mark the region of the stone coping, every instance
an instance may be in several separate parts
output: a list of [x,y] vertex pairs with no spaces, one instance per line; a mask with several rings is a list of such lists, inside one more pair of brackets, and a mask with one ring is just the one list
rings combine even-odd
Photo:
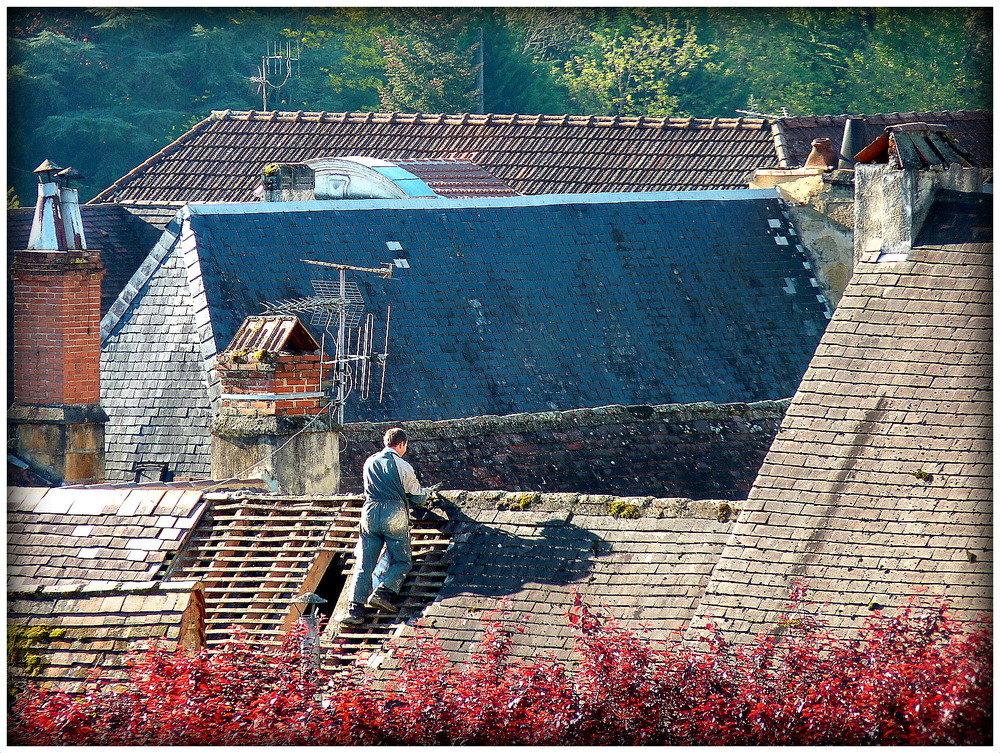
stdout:
[[535,413],[522,413],[500,416],[492,415],[435,421],[423,420],[400,422],[362,422],[345,424],[344,432],[357,437],[370,435],[380,437],[385,430],[397,425],[404,426],[412,440],[424,440],[508,433],[523,433],[544,430],[563,430],[581,427],[659,421],[675,423],[725,416],[737,416],[749,420],[782,416],[790,403],[790,398],[782,400],[719,404],[708,402],[682,404],[676,403],[657,405],[612,405],[599,407]]

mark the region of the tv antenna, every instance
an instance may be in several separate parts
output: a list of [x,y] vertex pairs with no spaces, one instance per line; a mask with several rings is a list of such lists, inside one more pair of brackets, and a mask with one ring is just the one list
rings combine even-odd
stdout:
[[[266,54],[261,57],[261,63],[258,71],[258,75],[249,77],[249,81],[258,85],[257,92],[262,98],[262,111],[268,111],[268,98],[269,92],[278,90],[286,84],[293,74],[300,72],[299,61],[300,57],[300,45],[297,41],[293,52],[291,40],[287,40],[283,43],[279,42],[267,43]],[[275,83],[278,79],[282,79],[280,83]]]
[[[316,295],[303,298],[281,300],[264,306],[265,313],[311,313],[310,325],[322,328],[324,332],[321,353],[325,353],[326,334],[337,344],[331,361],[323,360],[323,366],[333,366],[334,420],[343,425],[346,400],[356,389],[362,401],[370,398],[373,364],[380,367],[379,403],[383,401],[387,363],[391,307],[387,308],[383,349],[381,353],[374,352],[374,314],[364,312],[364,300],[356,283],[347,281],[346,276],[347,271],[375,274],[385,279],[392,278],[393,264],[372,268],[302,259],[304,263],[338,270],[338,280],[315,279],[311,282]],[[329,330],[334,321],[337,325],[336,336]]]

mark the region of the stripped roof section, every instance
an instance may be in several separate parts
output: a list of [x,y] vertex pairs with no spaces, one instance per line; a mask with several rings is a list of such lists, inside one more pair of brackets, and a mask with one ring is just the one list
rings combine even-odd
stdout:
[[16,642],[22,631],[31,631],[29,653],[40,660],[36,674],[15,648],[9,667],[14,680],[30,679],[48,687],[71,693],[84,692],[91,677],[105,681],[121,681],[127,676],[126,656],[152,641],[162,641],[170,647],[201,648],[204,644],[204,601],[198,583],[177,581],[168,583],[116,583],[37,587],[7,592],[8,640]]
[[753,118],[717,119],[520,115],[447,115],[372,113],[217,111],[110,186],[91,201],[251,201],[263,167],[271,162],[298,162],[341,154],[374,157],[392,161],[418,158],[471,160],[521,194],[655,190],[729,189],[746,187],[747,175],[759,167],[778,167],[766,122]]
[[157,488],[112,489],[56,488],[15,488],[8,493],[8,587],[16,589],[38,585],[59,585],[95,582],[147,581],[154,579],[181,547],[205,508],[201,491]]
[[[240,498],[209,495],[212,506],[168,576],[172,579],[180,578],[204,582],[208,614],[207,641],[211,647],[229,638],[231,625],[240,625],[261,639],[279,641],[301,613],[301,605],[293,601],[298,594],[317,591],[330,602],[321,610],[328,616],[336,609],[347,609],[347,585],[353,565],[363,499],[359,496],[319,497],[293,497],[269,495],[247,495]],[[402,588],[402,614],[395,616],[382,615],[363,627],[325,638],[328,666],[338,666],[354,657],[361,649],[379,644],[396,628],[433,598],[441,579],[435,565],[448,541],[442,538],[440,526],[433,521],[414,521],[412,535],[414,569]]]
[[693,637],[710,621],[744,641],[760,630],[772,629],[791,588],[802,586],[809,590],[802,606],[821,613],[836,630],[852,631],[872,609],[904,607],[911,595],[946,597],[961,620],[990,609],[992,561],[992,351],[992,196],[941,191],[906,262],[878,262],[878,251],[863,256],[792,402],[699,607]]

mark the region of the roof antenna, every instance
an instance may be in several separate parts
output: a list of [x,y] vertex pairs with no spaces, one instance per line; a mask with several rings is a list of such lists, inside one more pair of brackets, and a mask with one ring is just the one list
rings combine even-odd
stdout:
[[[257,76],[248,77],[250,82],[258,84],[257,92],[262,98],[262,111],[268,111],[268,95],[271,90],[276,91],[283,87],[293,75],[300,73],[300,44],[297,40],[293,54],[291,40],[286,40],[282,46],[282,42],[267,43],[266,54],[261,57],[261,62]],[[273,82],[283,76],[281,82],[277,84]]]
[[372,376],[372,364],[377,361],[382,371],[381,375],[379,401],[382,401],[388,352],[390,307],[386,319],[384,353],[374,353],[374,315],[364,312],[364,300],[356,282],[347,282],[346,275],[348,271],[376,274],[384,279],[392,278],[394,263],[389,263],[377,268],[362,267],[302,259],[304,263],[338,270],[338,280],[316,279],[311,281],[316,295],[305,298],[283,300],[264,305],[265,313],[312,313],[310,325],[320,327],[334,339],[330,326],[337,321],[336,348],[331,360],[322,362],[334,368],[334,409],[332,414],[336,422],[343,425],[345,405],[348,397],[357,389],[361,400],[369,399]]

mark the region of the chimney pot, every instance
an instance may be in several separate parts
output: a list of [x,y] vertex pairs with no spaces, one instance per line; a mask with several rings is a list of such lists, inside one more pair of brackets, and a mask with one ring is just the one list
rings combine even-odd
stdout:
[[816,168],[833,169],[838,163],[839,158],[832,147],[830,138],[819,138],[812,141],[812,149],[805,163],[805,167],[810,168]]

